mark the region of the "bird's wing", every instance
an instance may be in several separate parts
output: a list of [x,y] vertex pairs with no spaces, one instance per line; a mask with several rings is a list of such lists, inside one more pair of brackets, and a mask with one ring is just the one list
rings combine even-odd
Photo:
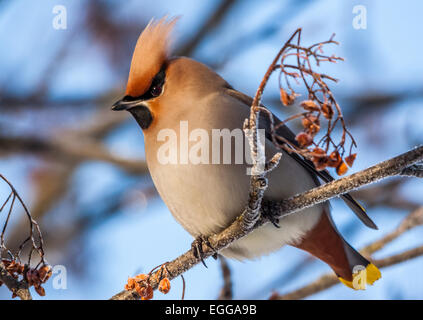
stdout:
[[[327,170],[317,171],[312,162],[295,153],[287,153],[302,166],[306,169],[316,182],[318,182],[318,177],[325,182],[333,181],[334,179]],[[379,229],[368,215],[363,207],[348,193],[341,196],[341,197],[349,207],[364,224],[370,228],[375,229]],[[285,125],[281,125],[278,129],[276,133],[286,139],[291,144],[298,147],[298,143],[295,139],[295,134]],[[231,96],[239,100],[249,107],[251,106],[253,99],[250,97],[238,91],[228,87],[227,93]],[[271,139],[270,132],[270,125],[268,117],[262,113],[260,120],[266,130],[266,135],[268,139]],[[282,122],[275,116],[273,116],[275,125],[277,125]]]

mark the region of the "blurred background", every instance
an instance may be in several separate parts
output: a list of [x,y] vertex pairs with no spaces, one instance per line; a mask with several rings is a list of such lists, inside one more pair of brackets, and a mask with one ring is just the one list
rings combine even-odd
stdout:
[[[175,1],[141,0],[115,1],[47,0],[43,1],[3,0],[0,4],[0,172],[14,184],[43,230],[47,260],[52,265],[66,266],[66,289],[54,289],[52,280],[46,284],[46,297],[36,299],[105,299],[122,290],[128,277],[143,272],[172,259],[189,249],[192,239],[174,220],[155,190],[145,165],[143,138],[138,126],[129,114],[112,112],[109,107],[124,93],[133,48],[140,33],[152,17],[183,15],[174,32],[176,54],[192,57],[214,68],[235,88],[252,96],[271,61],[281,46],[298,27],[303,27],[303,45],[326,40],[335,32],[339,47],[327,47],[325,53],[334,53],[345,58],[345,62],[323,66],[321,70],[341,80],[331,87],[344,112],[347,123],[358,144],[358,156],[351,173],[404,152],[423,141],[423,85],[421,1],[396,1],[276,0],[258,1],[242,0]],[[388,179],[355,193],[378,225],[379,232],[365,228],[339,199],[332,202],[335,221],[349,242],[358,249],[392,231],[407,214],[423,206],[423,184],[417,178]],[[287,293],[309,283],[330,270],[327,265],[294,248],[286,247],[280,251],[255,261],[229,261],[234,299],[266,299],[274,292]],[[416,258],[382,270],[382,279],[364,292],[356,292],[340,285],[307,297],[313,299],[423,299],[423,258]],[[200,264],[185,274],[187,299],[217,299],[224,283],[219,261],[208,259],[208,270]],[[417,226],[374,254],[374,258],[382,258],[422,244],[423,229]],[[8,248],[16,247],[25,237],[27,229],[23,211],[16,206],[6,234]],[[264,103],[282,118],[290,115],[280,106],[277,79],[274,75],[265,92]],[[367,10],[367,28],[355,29],[353,7],[362,4]],[[60,4],[66,8],[66,29],[55,29],[53,7]],[[179,299],[182,291],[182,279],[174,279],[169,295],[155,293],[155,299]],[[8,196],[8,186],[0,182],[0,202]],[[0,299],[10,299],[11,294],[4,286],[0,288]]]

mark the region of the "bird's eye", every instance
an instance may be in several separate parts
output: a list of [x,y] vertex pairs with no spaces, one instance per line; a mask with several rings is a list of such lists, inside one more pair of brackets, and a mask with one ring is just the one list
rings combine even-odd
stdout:
[[162,91],[162,87],[160,86],[153,86],[150,90],[151,95],[155,97],[159,96],[160,95]]

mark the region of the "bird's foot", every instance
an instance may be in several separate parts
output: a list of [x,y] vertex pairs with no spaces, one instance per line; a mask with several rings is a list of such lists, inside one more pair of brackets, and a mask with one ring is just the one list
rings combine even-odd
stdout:
[[196,258],[200,259],[203,265],[207,268],[207,266],[204,261],[204,259],[203,244],[204,244],[211,249],[214,253],[212,256],[215,259],[217,259],[217,252],[212,246],[210,242],[206,236],[202,236],[200,235],[192,242],[191,247],[193,254]]
[[262,216],[269,220],[276,228],[280,228],[279,222],[280,222],[279,216],[275,214],[279,214],[277,210],[275,210],[272,208],[272,204],[268,202],[269,203],[263,203],[261,212]]

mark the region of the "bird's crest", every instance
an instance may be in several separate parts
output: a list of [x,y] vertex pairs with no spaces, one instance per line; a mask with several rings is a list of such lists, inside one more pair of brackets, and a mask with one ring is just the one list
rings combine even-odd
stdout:
[[170,52],[170,34],[178,18],[167,19],[167,15],[159,20],[152,19],[140,35],[136,44],[132,58],[128,81],[126,90],[126,94],[134,97],[142,95],[150,86],[153,78],[160,70],[164,62],[169,58]]

